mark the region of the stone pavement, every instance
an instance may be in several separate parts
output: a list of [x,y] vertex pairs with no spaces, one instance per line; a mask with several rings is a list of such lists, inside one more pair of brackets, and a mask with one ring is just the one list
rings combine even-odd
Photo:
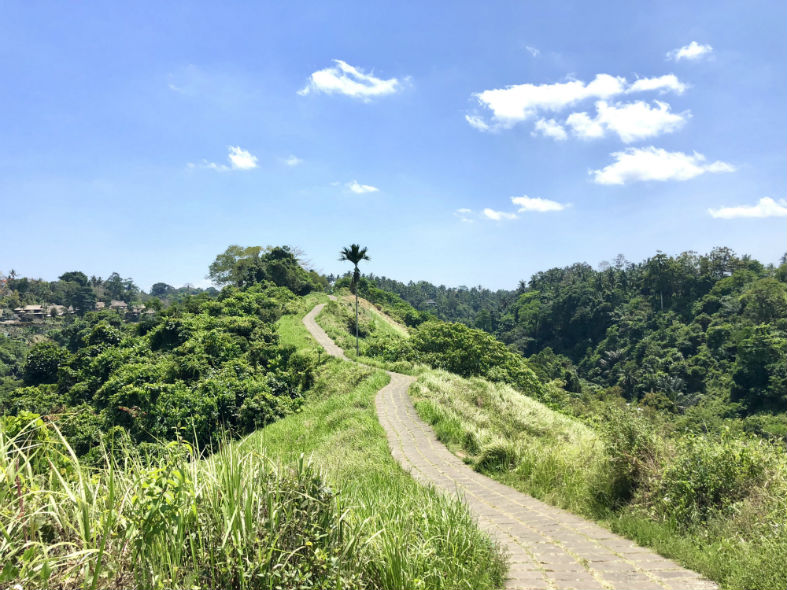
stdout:
[[[479,527],[500,543],[508,554],[510,567],[505,587],[509,589],[577,589],[581,590],[600,589],[652,590],[717,589],[715,584],[663,557],[580,517],[546,504],[478,473],[467,466],[436,439],[432,430],[417,414],[408,395],[408,388],[415,378],[389,371],[391,382],[379,391],[376,398],[377,415],[386,432],[393,457],[418,481],[462,498],[478,521]],[[319,304],[303,318],[307,329],[329,354],[347,360],[342,351],[314,321],[324,306]]]

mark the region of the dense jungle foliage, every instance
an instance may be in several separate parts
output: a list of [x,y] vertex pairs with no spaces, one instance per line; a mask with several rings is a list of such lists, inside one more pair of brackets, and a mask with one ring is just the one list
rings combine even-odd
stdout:
[[[245,279],[243,287],[228,286],[215,296],[208,292],[187,296],[163,309],[160,304],[134,320],[115,310],[91,311],[9,326],[0,335],[0,414],[13,416],[25,412],[52,417],[78,456],[91,455],[85,460],[96,460],[102,454],[101,445],[130,442],[139,450],[154,450],[160,443],[181,438],[203,448],[219,437],[247,433],[298,408],[313,376],[311,360],[291,346],[280,346],[274,323],[298,300],[292,289],[304,294],[318,287],[287,247],[268,248],[256,266],[264,270],[254,279]],[[83,273],[66,273],[50,288],[56,290],[75,281],[89,282]],[[6,286],[6,299],[15,300],[20,278]],[[230,267],[226,254],[217,258]]]
[[373,301],[380,289],[397,294],[421,312],[410,325],[429,315],[483,329],[531,360],[531,366],[543,380],[560,379],[569,391],[599,387],[623,398],[679,415],[693,408],[704,408],[711,417],[750,417],[745,426],[756,433],[787,436],[784,411],[787,406],[787,368],[784,363],[787,343],[787,264],[771,267],[719,247],[706,256],[688,252],[673,258],[661,253],[636,265],[619,256],[612,265],[604,264],[597,271],[584,263],[537,273],[515,291],[436,287],[424,282],[406,284],[371,275],[358,289]]

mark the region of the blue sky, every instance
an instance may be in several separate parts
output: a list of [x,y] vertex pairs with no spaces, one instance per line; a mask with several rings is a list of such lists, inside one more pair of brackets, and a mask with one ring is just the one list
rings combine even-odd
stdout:
[[147,289],[154,282],[203,284],[208,264],[229,245],[297,245],[320,272],[344,272],[337,252],[354,241],[368,247],[372,258],[363,271],[405,280],[510,288],[539,270],[584,261],[594,265],[622,253],[636,262],[657,252],[706,251],[719,244],[773,263],[787,250],[785,152],[787,105],[787,5],[782,2],[290,2],[280,3],[53,3],[5,2],[0,10],[0,271],[53,279],[68,269],[104,276],[116,271]]

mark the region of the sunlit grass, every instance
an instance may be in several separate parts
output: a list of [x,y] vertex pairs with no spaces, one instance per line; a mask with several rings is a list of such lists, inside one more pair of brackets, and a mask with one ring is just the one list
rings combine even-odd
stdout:
[[595,479],[605,460],[602,442],[591,428],[569,417],[554,411],[504,384],[490,382],[480,378],[465,379],[444,371],[431,370],[423,373],[410,389],[417,411],[433,427],[438,438],[472,465],[519,489],[567,509],[589,515],[595,512],[595,502],[592,491]]
[[[723,511],[711,511],[707,520],[698,524],[678,523],[660,517],[653,496],[664,474],[656,464],[646,466],[650,471],[646,477],[653,483],[633,498],[631,503],[617,508],[609,503],[609,491],[614,474],[606,444],[593,428],[553,410],[505,385],[476,378],[466,379],[440,371],[425,371],[410,389],[419,415],[432,425],[438,438],[468,463],[493,478],[545,501],[599,521],[613,530],[678,561],[730,589],[763,589],[787,587],[787,472],[787,453],[763,441],[741,442],[766,469],[764,478],[744,497]],[[661,440],[658,433],[652,433],[666,455],[666,465],[676,460],[674,442]],[[709,440],[699,442],[713,457],[719,443]],[[683,486],[687,494],[702,493],[687,482]],[[696,470],[706,469],[705,465],[697,463]],[[706,485],[721,484],[707,480]]]
[[297,458],[284,467],[254,449],[227,445],[207,459],[199,459],[185,443],[171,442],[155,461],[143,461],[123,449],[105,455],[106,466],[97,470],[86,470],[54,427],[36,419],[11,436],[5,423],[0,428],[0,513],[2,521],[0,586],[17,583],[26,588],[255,588],[294,587],[301,579],[314,578],[317,587],[338,588],[362,583],[363,560],[356,529],[347,523],[341,504],[306,462]]
[[[504,568],[500,557],[487,537],[480,533],[465,507],[457,501],[418,484],[391,458],[384,432],[376,417],[373,403],[376,392],[389,380],[385,373],[332,359],[321,368],[317,391],[322,390],[321,400],[308,405],[304,410],[251,435],[242,444],[286,461],[304,453],[324,471],[327,480],[341,490],[340,497],[349,508],[348,519],[358,529],[360,538],[371,539],[367,547],[371,553],[367,573],[380,588],[488,588],[501,586]],[[351,393],[339,393],[349,383],[359,383]]]

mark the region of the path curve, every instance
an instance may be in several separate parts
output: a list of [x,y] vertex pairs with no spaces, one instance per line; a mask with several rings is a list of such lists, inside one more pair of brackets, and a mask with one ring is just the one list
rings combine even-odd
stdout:
[[[684,590],[716,590],[715,584],[659,555],[582,518],[542,502],[473,471],[437,440],[430,426],[419,418],[408,395],[408,388],[416,378],[388,371],[392,381],[376,395],[377,416],[386,432],[393,457],[418,481],[463,498],[482,529],[507,549],[510,566],[505,588],[514,590],[571,589]],[[350,360],[315,321],[325,305],[320,303],[302,319],[307,329],[329,355]]]

